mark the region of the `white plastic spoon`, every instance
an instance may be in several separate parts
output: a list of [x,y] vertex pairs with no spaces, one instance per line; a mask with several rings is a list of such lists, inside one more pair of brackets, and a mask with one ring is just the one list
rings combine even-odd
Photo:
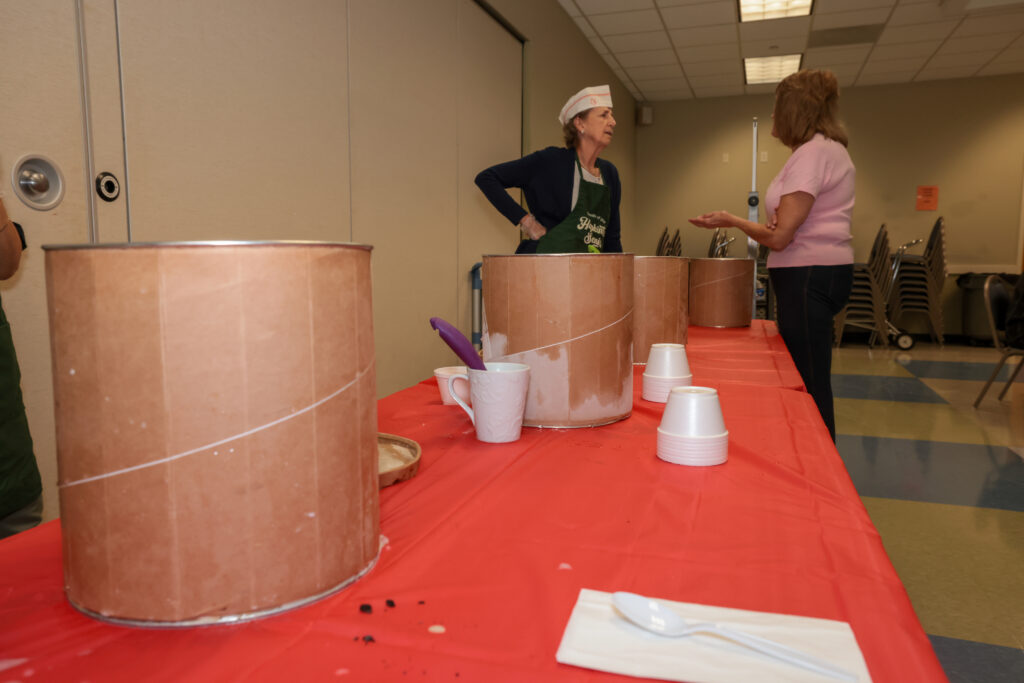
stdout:
[[799,651],[761,637],[706,622],[698,623],[688,622],[667,606],[651,598],[628,592],[615,592],[612,596],[612,601],[616,609],[631,622],[655,634],[667,637],[680,637],[701,633],[718,635],[757,651],[790,664],[845,681],[854,683],[859,679],[856,675]]

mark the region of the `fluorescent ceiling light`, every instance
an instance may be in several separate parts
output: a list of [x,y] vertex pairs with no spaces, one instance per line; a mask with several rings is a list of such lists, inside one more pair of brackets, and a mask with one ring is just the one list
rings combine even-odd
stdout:
[[744,58],[745,75],[747,84],[755,84],[776,83],[782,80],[787,76],[799,70],[802,56],[801,54],[786,55],[766,57]]
[[812,0],[739,0],[741,22],[748,22],[810,15],[811,11]]

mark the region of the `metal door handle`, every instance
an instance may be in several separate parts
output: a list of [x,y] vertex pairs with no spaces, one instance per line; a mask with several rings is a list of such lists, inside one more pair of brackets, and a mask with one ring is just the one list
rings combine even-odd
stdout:
[[25,168],[21,172],[19,180],[19,184],[25,193],[32,197],[38,197],[45,194],[50,189],[50,182],[46,175],[37,170]]

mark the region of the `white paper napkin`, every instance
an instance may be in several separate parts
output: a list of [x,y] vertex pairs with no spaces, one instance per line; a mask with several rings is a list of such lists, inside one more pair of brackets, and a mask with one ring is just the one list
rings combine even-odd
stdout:
[[[738,644],[715,636],[699,635],[671,638],[655,635],[629,622],[613,608],[610,593],[581,588],[556,656],[557,662],[632,676],[695,683],[804,683],[821,683],[837,679],[784,663]],[[870,683],[871,679],[851,628],[847,622],[677,602],[658,599],[688,620],[715,623],[770,639],[826,661],[857,675],[859,683]]]

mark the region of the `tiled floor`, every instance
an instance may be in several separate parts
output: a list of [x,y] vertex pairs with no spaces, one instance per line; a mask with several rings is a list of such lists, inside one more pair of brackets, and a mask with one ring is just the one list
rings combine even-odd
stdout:
[[1018,683],[1024,680],[1024,371],[1001,402],[997,398],[1009,373],[1004,369],[977,410],[971,406],[999,356],[993,348],[919,344],[909,352],[845,343],[833,356],[833,386],[836,399],[837,446],[946,671],[953,683]]

